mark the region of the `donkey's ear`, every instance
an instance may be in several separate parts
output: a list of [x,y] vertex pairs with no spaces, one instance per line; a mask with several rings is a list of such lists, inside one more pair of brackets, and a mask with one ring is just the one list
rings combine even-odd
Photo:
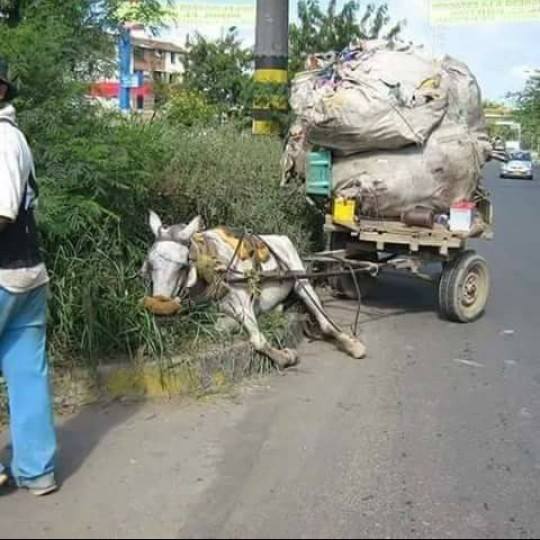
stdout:
[[161,219],[158,215],[158,214],[151,210],[150,209],[149,216],[149,221],[150,227],[153,233],[156,238],[159,238],[161,230],[163,226]]
[[203,230],[203,220],[201,216],[198,216],[190,221],[190,223],[174,235],[174,240],[182,243],[186,244],[190,243],[193,236],[197,233]]

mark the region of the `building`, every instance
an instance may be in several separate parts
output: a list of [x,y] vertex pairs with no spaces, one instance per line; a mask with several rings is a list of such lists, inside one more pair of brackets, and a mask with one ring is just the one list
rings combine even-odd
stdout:
[[[133,35],[132,40],[132,72],[139,76],[139,87],[131,89],[132,110],[142,111],[154,109],[156,96],[156,83],[173,84],[181,81],[185,68],[185,50],[177,45],[171,42]],[[92,98],[100,101],[103,105],[116,108],[118,104],[120,89],[119,80],[115,79],[98,81],[92,85],[90,94]]]
[[169,42],[145,38],[135,37],[133,39],[134,72],[142,72],[150,77],[151,80],[157,82],[174,83],[180,81],[184,72],[185,56],[185,51],[181,47]]

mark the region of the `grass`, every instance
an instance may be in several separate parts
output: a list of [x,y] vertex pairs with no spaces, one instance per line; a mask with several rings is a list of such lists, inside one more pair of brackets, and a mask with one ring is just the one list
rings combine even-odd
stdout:
[[137,274],[151,241],[147,218],[148,208],[157,210],[168,224],[184,222],[199,213],[210,227],[223,224],[261,233],[288,234],[301,249],[308,249],[314,218],[301,193],[279,188],[281,143],[275,138],[257,138],[233,128],[186,129],[163,120],[146,123],[114,116],[64,111],[62,130],[42,120],[34,146],[42,189],[40,220],[48,267],[51,274],[50,327],[50,353],[55,365],[62,367],[80,366],[93,367],[117,357],[138,358],[144,356],[165,361],[180,351],[196,350],[220,339],[213,328],[216,317],[213,307],[201,306],[162,325],[141,308],[140,301],[145,293],[144,285]]

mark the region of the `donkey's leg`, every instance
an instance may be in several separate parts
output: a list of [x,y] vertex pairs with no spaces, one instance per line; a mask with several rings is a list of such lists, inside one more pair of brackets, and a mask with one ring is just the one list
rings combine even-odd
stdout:
[[355,358],[363,358],[366,354],[366,347],[360,340],[345,333],[334,322],[326,312],[315,290],[308,280],[302,279],[295,282],[295,293],[299,296],[310,312],[316,319],[324,335],[335,340],[342,349],[351,356]]
[[[366,353],[366,349],[363,343],[359,340],[343,332],[327,314],[314,288],[307,279],[297,280],[294,288],[295,292],[303,302],[316,319],[324,335],[335,340],[340,347],[347,353],[356,358],[363,358]],[[281,239],[281,243],[271,246],[282,254],[282,259],[286,261],[290,270],[298,272],[305,272],[306,268],[297,250],[289,239]]]
[[232,292],[224,299],[220,303],[220,308],[223,312],[232,317],[245,328],[248,333],[251,343],[257,352],[263,354],[272,360],[281,370],[298,364],[299,360],[296,351],[285,349],[280,350],[275,348],[270,345],[260,330],[255,314],[252,301],[249,295],[242,292]]
[[215,327],[216,331],[223,334],[232,334],[238,332],[241,328],[241,326],[236,319],[222,312],[218,317]]

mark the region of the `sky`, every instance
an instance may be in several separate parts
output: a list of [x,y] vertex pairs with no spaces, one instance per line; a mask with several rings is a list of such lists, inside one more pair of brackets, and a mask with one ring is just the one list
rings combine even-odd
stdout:
[[[449,54],[467,63],[479,80],[485,99],[503,100],[508,92],[521,90],[527,78],[527,72],[535,68],[540,68],[540,22],[498,22],[472,23],[447,26],[431,26],[429,14],[429,0],[386,0],[393,20],[405,20],[407,24],[402,34],[403,38],[425,46],[428,51],[438,55]],[[218,37],[223,30],[223,25],[215,22],[211,24],[192,26],[181,25],[167,30],[167,37],[183,44],[186,33],[197,30],[209,37]],[[254,42],[254,25],[246,24],[239,26],[240,34],[248,46]],[[187,0],[194,3],[241,4],[255,5],[255,0]],[[296,0],[291,0],[291,20],[296,18]],[[321,5],[327,4],[329,0],[321,0]],[[345,0],[341,0],[337,3],[342,5]]]

